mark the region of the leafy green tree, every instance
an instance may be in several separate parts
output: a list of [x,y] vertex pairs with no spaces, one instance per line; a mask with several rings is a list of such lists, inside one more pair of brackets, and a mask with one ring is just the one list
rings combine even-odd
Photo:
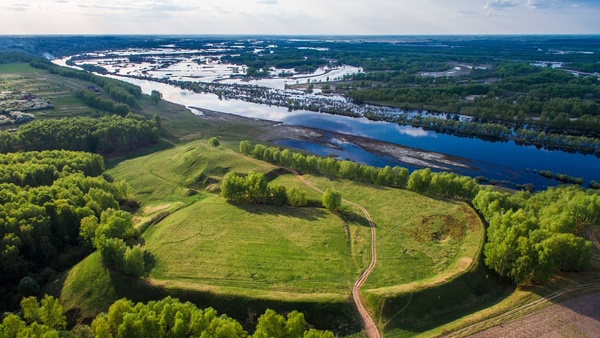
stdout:
[[288,337],[302,337],[306,329],[307,323],[303,314],[297,311],[291,311],[287,316],[287,320],[285,325],[286,335]]
[[243,155],[248,155],[251,153],[252,149],[250,142],[246,140],[244,140],[240,142],[239,149],[240,153],[245,154]]
[[12,314],[8,314],[3,320],[0,326],[0,335],[3,337],[18,337],[19,333],[25,330],[27,326],[25,322],[20,319],[19,316]]
[[162,93],[156,90],[152,90],[150,96],[152,104],[158,104],[159,102],[162,98]]
[[322,202],[323,206],[330,210],[334,211],[338,211],[341,208],[342,204],[342,197],[341,193],[333,189],[327,188],[324,193],[322,198]]
[[124,257],[124,273],[133,276],[137,277],[141,276],[144,272],[145,268],[144,257],[143,251],[139,245],[136,245],[131,248],[127,248]]
[[113,109],[112,110],[114,113],[118,115],[123,117],[130,113],[130,109],[128,105],[123,103],[118,103],[116,104],[115,104]]
[[302,207],[307,205],[307,200],[305,192],[295,187],[293,187],[288,190],[288,197],[289,203],[293,206],[298,207]]
[[124,267],[125,260],[124,256],[127,250],[127,246],[124,241],[120,238],[107,238],[103,235],[95,238],[95,245],[100,252],[102,259],[103,264],[107,266],[112,267],[118,270],[122,271]]
[[414,191],[420,193],[425,193],[428,191],[431,181],[431,170],[428,168],[420,170],[415,170],[410,176],[407,186],[408,190]]
[[278,314],[274,311],[268,308],[265,313],[259,317],[255,332],[252,337],[257,338],[286,337],[286,321],[284,317]]
[[220,143],[216,137],[211,137],[208,142],[208,144],[212,147],[217,147],[221,144]]
[[110,331],[110,326],[108,322],[106,314],[99,314],[93,321],[91,325],[91,329],[94,336],[94,337],[99,338],[111,338],[113,337]]
[[324,331],[313,329],[308,330],[310,331],[305,332],[305,333],[303,337],[306,338],[333,338],[335,337],[333,333],[330,331]]
[[41,300],[41,304],[33,297],[23,298],[21,305],[23,316],[30,324],[35,323],[42,324],[51,329],[60,330],[65,329],[66,325],[66,318],[63,314],[63,309],[58,299],[47,295]]

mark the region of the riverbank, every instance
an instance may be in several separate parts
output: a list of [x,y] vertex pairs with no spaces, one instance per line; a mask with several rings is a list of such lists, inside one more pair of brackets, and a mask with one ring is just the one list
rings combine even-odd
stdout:
[[[225,122],[241,122],[261,129],[260,140],[273,143],[288,140],[312,143],[324,147],[341,150],[340,144],[352,144],[373,155],[391,158],[400,163],[399,165],[448,171],[454,171],[458,168],[464,169],[477,170],[468,159],[419,149],[359,136],[333,132],[314,128],[282,124],[282,122],[256,118],[250,118],[223,112],[220,112],[199,107],[190,107],[201,119]],[[332,153],[331,156],[339,157]],[[337,158],[343,160],[345,158]]]

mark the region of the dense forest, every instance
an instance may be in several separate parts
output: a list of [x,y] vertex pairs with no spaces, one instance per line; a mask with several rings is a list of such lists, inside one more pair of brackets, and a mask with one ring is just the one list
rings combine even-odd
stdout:
[[549,189],[532,195],[526,192],[512,194],[496,192],[491,190],[481,190],[473,200],[473,205],[485,218],[489,224],[487,234],[488,239],[484,251],[486,265],[501,275],[509,278],[518,284],[526,282],[545,282],[557,271],[583,271],[589,266],[591,258],[591,243],[576,234],[587,224],[595,224],[600,218],[600,195],[596,192],[588,191],[572,186],[549,188]]
[[124,117],[114,115],[97,118],[86,117],[40,120],[21,126],[16,133],[0,132],[0,152],[4,153],[19,150],[25,151],[57,149],[76,150],[106,154],[117,152],[121,153],[139,149],[143,147],[157,143],[160,137],[159,126],[157,120],[147,120],[139,115],[129,114]]
[[596,135],[600,130],[599,104],[600,100],[600,88],[597,76],[578,77],[561,70],[532,66],[526,63],[504,63],[496,66],[494,70],[475,70],[464,78],[444,77],[425,77],[403,72],[387,72],[361,73],[345,77],[350,83],[338,86],[338,90],[345,90],[348,96],[357,103],[369,102],[386,103],[406,109],[425,109],[473,116],[482,120],[521,126],[525,124],[573,133]]
[[91,247],[80,234],[80,227],[82,220],[94,217],[105,219],[110,209],[119,209],[120,204],[128,203],[130,198],[126,184],[122,182],[108,182],[102,175],[105,166],[102,157],[96,154],[55,150],[38,152],[23,152],[0,155],[1,168],[0,175],[0,287],[4,289],[2,303],[14,305],[15,299],[19,299],[24,290],[16,290],[24,278],[28,278],[29,284],[42,285],[57,273],[73,265],[90,252]]

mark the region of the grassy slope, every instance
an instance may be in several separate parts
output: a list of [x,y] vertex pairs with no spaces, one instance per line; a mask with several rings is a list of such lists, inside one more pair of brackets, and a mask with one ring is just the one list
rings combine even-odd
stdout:
[[[356,183],[345,180],[335,180],[309,175],[304,176],[322,189],[333,187],[342,193],[344,198],[364,206],[370,213],[377,227],[378,261],[376,268],[365,284],[365,290],[384,288],[387,292],[393,292],[397,285],[405,285],[412,282],[425,280],[462,271],[468,267],[479,249],[483,232],[483,225],[471,209],[465,204],[422,196],[409,191]],[[278,177],[274,182],[291,186],[291,181],[296,180],[291,174]],[[357,210],[351,212],[358,214]]]

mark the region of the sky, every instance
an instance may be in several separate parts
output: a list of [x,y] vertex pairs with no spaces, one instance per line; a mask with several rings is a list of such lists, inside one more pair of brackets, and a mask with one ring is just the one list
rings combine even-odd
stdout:
[[214,0],[210,1],[158,0],[139,1],[134,0],[0,0],[0,34],[245,34],[308,35],[414,35],[443,34],[600,34],[600,0],[377,0]]

